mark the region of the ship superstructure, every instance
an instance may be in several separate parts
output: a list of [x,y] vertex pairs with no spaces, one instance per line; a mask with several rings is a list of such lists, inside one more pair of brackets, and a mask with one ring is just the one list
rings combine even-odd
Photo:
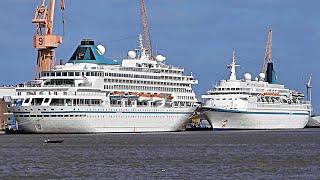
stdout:
[[276,82],[272,62],[267,63],[266,73],[260,73],[258,77],[253,80],[252,81],[251,74],[247,73],[244,75],[244,79],[238,80],[236,74],[236,67],[238,66],[236,63],[235,56],[233,53],[232,63],[227,67],[231,70],[229,79],[220,81],[214,88],[208,91],[206,95],[202,95],[202,99],[205,101],[203,109],[205,114],[212,124],[214,129],[279,129],[304,128],[308,121],[309,113],[311,109],[310,103],[304,101],[304,94],[287,88],[283,85]]

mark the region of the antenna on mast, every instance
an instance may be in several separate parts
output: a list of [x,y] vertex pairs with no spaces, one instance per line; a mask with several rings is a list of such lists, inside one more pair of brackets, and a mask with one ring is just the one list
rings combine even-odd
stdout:
[[268,63],[271,63],[272,61],[272,29],[270,28],[268,32],[268,35],[267,40],[265,53],[264,62],[262,70],[262,73],[266,74],[267,71]]
[[150,54],[150,58],[153,58],[153,52],[150,33],[149,30],[149,26],[148,21],[147,12],[144,0],[140,0],[141,21],[142,25],[143,35],[143,45],[145,49],[146,47],[146,52],[149,56]]

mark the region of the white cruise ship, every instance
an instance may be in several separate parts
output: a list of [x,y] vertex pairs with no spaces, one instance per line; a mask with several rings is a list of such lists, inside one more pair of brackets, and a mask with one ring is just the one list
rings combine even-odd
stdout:
[[119,63],[104,57],[104,48],[100,45],[96,46],[92,40],[83,40],[74,53],[68,63],[56,66],[50,71],[42,73],[41,78],[18,86],[16,90],[15,102],[12,109],[20,129],[26,132],[39,133],[87,133],[110,132],[145,132],[168,131],[178,131],[185,127],[188,119],[198,105],[192,86],[199,82],[191,75],[183,75],[184,69],[164,64],[165,56],[159,55],[153,59],[143,46],[141,34],[139,40],[139,48],[128,52],[128,58]]
[[243,80],[238,80],[236,76],[236,67],[238,66],[235,61],[235,57],[233,54],[232,62],[229,66],[231,73],[228,80],[221,80],[213,89],[208,91],[206,95],[202,95],[202,98],[205,102],[202,109],[204,113],[213,126],[213,129],[219,130],[242,129],[281,129],[304,128],[307,124],[311,107],[309,103],[304,102],[304,94],[285,88],[284,85],[276,83],[272,63],[268,63],[268,66],[266,74],[260,73],[258,77],[251,81],[251,74],[246,73]]

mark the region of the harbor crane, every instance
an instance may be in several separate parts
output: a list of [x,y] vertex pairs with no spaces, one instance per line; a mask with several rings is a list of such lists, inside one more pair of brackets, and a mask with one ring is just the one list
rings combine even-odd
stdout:
[[153,53],[151,37],[149,29],[149,27],[147,13],[145,2],[145,0],[140,0],[140,7],[141,19],[143,34],[143,45],[146,49],[146,51],[150,56],[150,58],[154,59],[153,55],[154,55]]
[[262,70],[262,73],[266,74],[267,70],[268,63],[271,63],[272,61],[272,29],[269,29],[268,34],[267,40],[265,53],[264,62]]
[[[46,71],[50,71],[55,64],[56,60],[55,54],[55,50],[63,41],[63,37],[58,35],[53,35],[54,20],[55,4],[55,0],[50,0],[49,9],[46,4],[46,0],[43,0],[41,5],[36,8],[34,19],[33,18],[32,23],[36,24],[37,28],[35,35],[33,37],[33,47],[38,50],[36,70],[36,79],[40,78],[41,72]],[[60,9],[63,10],[65,9],[65,5],[64,0],[60,0]]]

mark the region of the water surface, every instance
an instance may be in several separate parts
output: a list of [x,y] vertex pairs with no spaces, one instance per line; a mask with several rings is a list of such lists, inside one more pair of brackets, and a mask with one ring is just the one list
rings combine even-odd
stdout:
[[[58,179],[152,179],[214,179],[247,179],[251,178],[260,179],[320,179],[320,129],[304,129],[302,130],[278,131],[226,131],[214,132],[210,131],[194,132],[118,134],[36,134],[4,135],[0,136],[0,179],[30,178],[35,179],[43,178]],[[62,144],[44,144],[44,140],[49,137],[51,139],[64,139]]]

